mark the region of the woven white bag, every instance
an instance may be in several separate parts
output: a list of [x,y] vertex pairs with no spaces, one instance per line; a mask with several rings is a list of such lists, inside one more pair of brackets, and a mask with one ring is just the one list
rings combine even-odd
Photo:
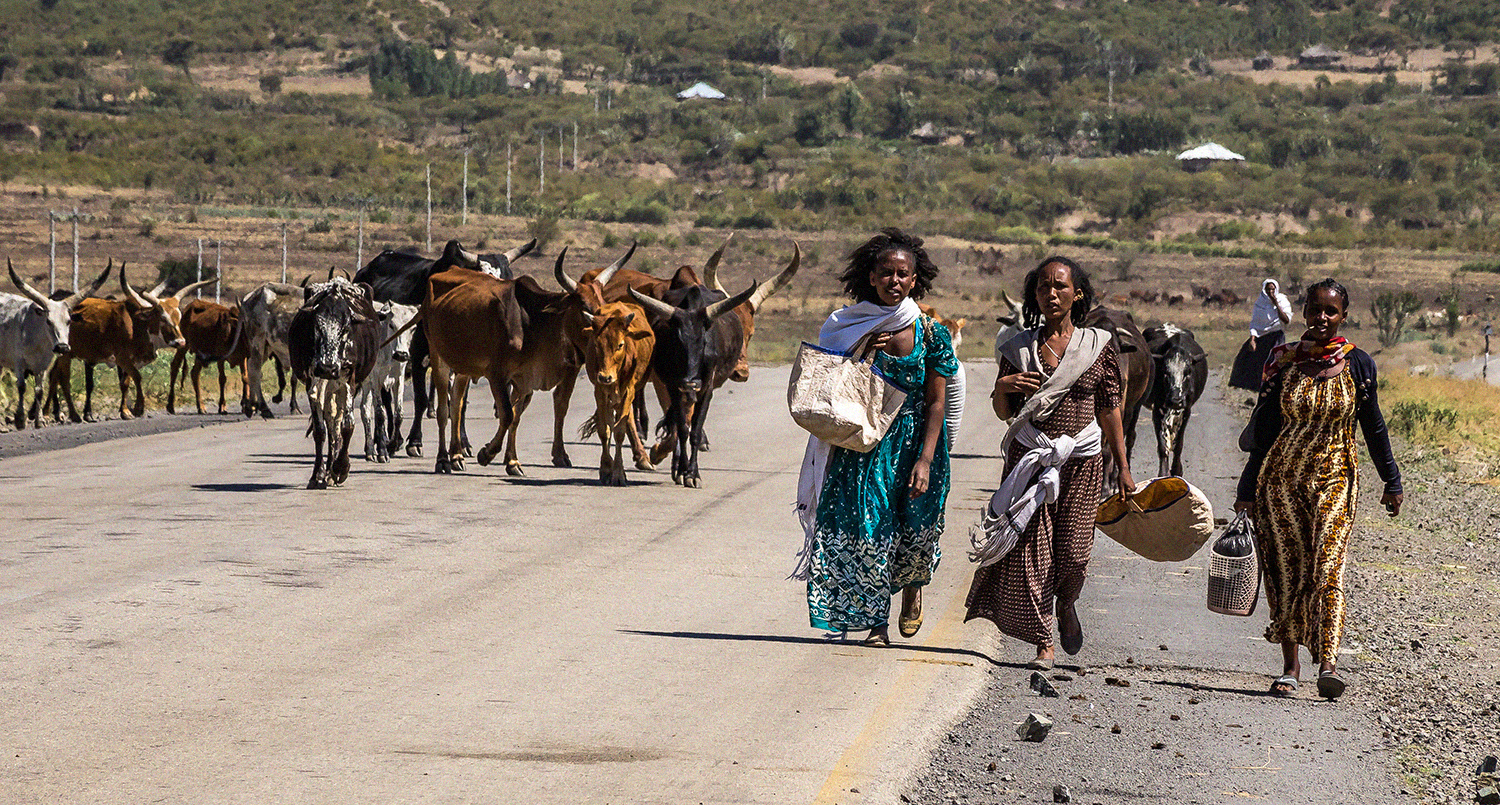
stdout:
[[1099,530],[1132,551],[1150,560],[1161,562],[1183,561],[1194,555],[1211,536],[1214,522],[1212,505],[1200,490],[1180,477],[1168,476],[1149,480],[1139,485],[1132,496],[1116,493],[1099,506],[1096,521]]
[[793,364],[788,392],[788,403],[793,420],[815,436],[833,445],[861,452],[870,452],[882,439],[905,401],[907,394],[888,380],[875,367],[873,350],[866,360],[857,359],[868,342],[868,338],[860,340],[850,354],[832,351],[803,341]]

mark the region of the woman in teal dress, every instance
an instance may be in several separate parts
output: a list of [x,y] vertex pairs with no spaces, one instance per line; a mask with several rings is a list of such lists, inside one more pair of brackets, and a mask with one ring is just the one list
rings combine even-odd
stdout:
[[[948,329],[918,311],[914,300],[926,294],[937,271],[918,239],[889,228],[853,252],[841,281],[856,303],[832,314],[819,338],[824,347],[849,349],[850,343],[874,332],[868,348],[876,351],[875,365],[909,396],[878,446],[866,453],[835,447],[826,448],[826,473],[804,524],[810,526],[804,560],[811,625],[835,633],[869,629],[866,645],[889,645],[888,622],[892,595],[902,592],[901,634],[913,637],[921,624],[921,588],[929,583],[940,558],[938,541],[944,526],[944,509],[950,485],[948,441],[943,433],[947,381],[959,368]],[[816,448],[809,446],[810,464]]]

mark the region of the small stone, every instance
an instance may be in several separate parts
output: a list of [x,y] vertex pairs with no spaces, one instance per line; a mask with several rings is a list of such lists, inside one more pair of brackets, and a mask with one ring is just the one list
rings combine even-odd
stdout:
[[911,803],[912,801],[910,797],[905,794],[900,794],[900,800],[905,803]]
[[1134,664],[1135,662],[1134,658],[1130,656],[1129,655],[1126,659],[1126,664]]
[[1411,650],[1416,651],[1420,650],[1424,647],[1421,641],[1417,639],[1410,640],[1410,646]]
[[987,771],[992,772],[997,771],[997,763],[992,761],[987,765]]
[[1071,793],[1066,785],[1058,784],[1053,786],[1052,795],[1054,803],[1072,803]]
[[1173,721],[1177,721],[1180,720],[1180,716],[1176,714],[1170,714],[1169,719]]
[[1127,688],[1131,686],[1130,680],[1128,680],[1112,677],[1106,677],[1105,682],[1108,685],[1118,687]]
[[1046,697],[1058,697],[1060,693],[1038,672],[1032,672],[1030,679],[1030,688],[1041,696]]
[[1071,700],[1082,701],[1087,699],[1087,695],[1079,693],[1081,694],[1075,694],[1068,697]]
[[1053,725],[1052,720],[1043,715],[1032,713],[1017,727],[1017,734],[1023,740],[1033,742],[1040,742],[1044,740]]
[[1013,774],[1006,773],[1006,774],[1001,775],[1000,780],[1003,782],[1013,782],[1015,778]]
[[1191,698],[1187,701],[1189,705],[1196,705],[1200,703],[1200,700],[1197,698]]
[[1493,755],[1485,757],[1478,768],[1477,774],[1496,774],[1500,769],[1500,759]]
[[1122,727],[1117,723],[1111,727],[1110,732],[1113,734],[1120,734],[1122,731]]
[[1164,742],[1157,741],[1152,744],[1152,749],[1158,750],[1163,749],[1167,746]]
[[1478,789],[1476,793],[1476,802],[1480,805],[1500,805],[1500,788],[1493,786],[1486,786]]
[[850,792],[853,793],[860,793],[858,788],[855,788],[851,787]]
[[1067,673],[1058,672],[1060,673],[1054,673],[1051,677],[1052,681],[1068,682],[1073,681],[1074,677]]
[[1162,651],[1169,651],[1169,648],[1167,644],[1160,644],[1159,646],[1159,650]]

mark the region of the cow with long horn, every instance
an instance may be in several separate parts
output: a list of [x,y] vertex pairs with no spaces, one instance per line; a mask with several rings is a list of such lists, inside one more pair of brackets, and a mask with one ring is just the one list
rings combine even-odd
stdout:
[[[786,267],[757,291],[751,298],[734,310],[741,320],[745,333],[744,346],[730,379],[739,382],[748,381],[749,369],[747,353],[748,345],[754,334],[754,316],[769,298],[788,285],[800,266],[800,244],[794,242],[794,254]],[[728,295],[718,280],[718,268],[734,233],[731,232],[719,249],[711,257],[705,265],[704,282],[708,286]]]
[[697,460],[700,439],[714,390],[728,380],[742,351],[745,334],[741,318],[729,314],[753,297],[760,285],[754,281],[746,290],[730,298],[701,285],[667,291],[664,299],[656,299],[631,288],[626,292],[650,314],[656,342],[651,363],[659,391],[667,397],[666,412],[660,428],[673,454],[672,480],[692,489],[702,486]]
[[[59,300],[52,300],[21,278],[7,257],[7,266],[10,279],[21,295],[0,292],[0,369],[9,369],[15,374],[18,392],[17,407],[13,421],[16,429],[23,429],[28,419],[35,425],[39,425],[43,395],[42,380],[57,355],[65,354],[70,350],[71,320],[72,314],[86,297],[98,291],[113,269],[112,262],[84,291],[77,291]],[[25,388],[28,375],[35,379],[32,407],[27,413]]]
[[182,305],[180,324],[185,344],[175,352],[170,368],[167,411],[175,414],[175,398],[180,379],[187,376],[186,358],[190,352],[194,359],[191,373],[197,412],[204,415],[201,387],[201,372],[206,365],[217,364],[219,375],[219,392],[218,413],[225,414],[226,364],[240,369],[242,411],[248,408],[245,363],[248,353],[239,301],[232,296],[228,305],[204,299],[193,299]]
[[[85,403],[81,419],[93,421],[92,398],[95,386],[94,369],[100,362],[115,365],[120,388],[119,415],[121,419],[143,416],[145,412],[144,390],[140,368],[154,362],[158,348],[166,347],[179,348],[184,344],[175,310],[168,310],[162,299],[137,290],[129,283],[126,266],[123,262],[118,272],[122,299],[86,299],[75,309],[70,337],[71,351],[56,360],[49,374],[48,408],[61,420],[61,404],[65,403],[72,421],[80,421],[71,389],[71,361],[75,358],[83,362],[85,371]],[[134,403],[127,406],[132,385],[135,391]]]

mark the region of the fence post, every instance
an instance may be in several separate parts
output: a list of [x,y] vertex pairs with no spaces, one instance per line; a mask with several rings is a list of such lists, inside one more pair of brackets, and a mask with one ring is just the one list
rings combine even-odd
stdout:
[[[201,237],[197,239],[197,253],[195,283],[202,280],[203,262],[203,240]],[[202,298],[201,288],[195,290],[195,298]]]
[[573,143],[572,166],[573,171],[577,171],[578,155],[578,125],[575,120],[573,123]]
[[509,141],[507,144],[507,162],[506,185],[506,214],[510,215],[512,211],[511,208],[511,187],[513,162],[512,155],[512,146]]
[[72,288],[76,291],[79,287],[79,245],[78,222],[79,217],[78,208],[74,207],[72,215],[72,263],[73,283]]
[[462,202],[461,225],[466,227],[467,223],[467,198],[468,176],[469,149],[465,149],[464,154],[463,170],[462,193]]
[[222,267],[222,241],[215,240],[216,257],[215,262],[214,300],[216,304],[220,303],[221,295]]
[[55,229],[56,215],[55,211],[48,210],[49,224],[49,295],[56,291],[55,269],[56,267],[56,235]]
[[284,285],[287,281],[288,263],[288,225],[284,220],[281,224],[281,281]]
[[426,232],[425,249],[426,253],[432,253],[432,248],[431,228],[432,222],[432,197],[431,174],[431,166],[429,161],[426,167]]
[[538,196],[544,195],[545,189],[545,130],[539,133],[539,150],[538,154],[539,168],[539,185]]

